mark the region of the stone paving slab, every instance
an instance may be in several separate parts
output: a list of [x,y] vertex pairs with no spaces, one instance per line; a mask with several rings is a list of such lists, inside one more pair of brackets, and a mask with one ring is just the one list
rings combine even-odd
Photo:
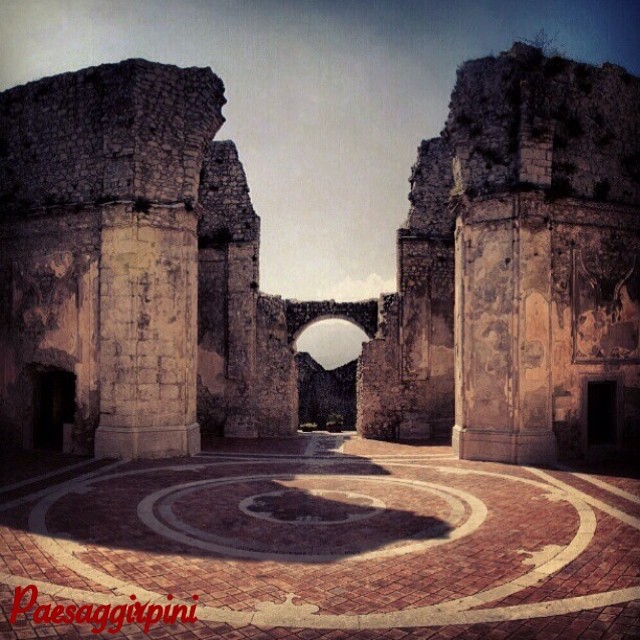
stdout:
[[[199,457],[166,460],[113,462],[73,467],[79,460],[47,458],[38,466],[22,468],[20,455],[4,462],[20,471],[21,481],[40,478],[0,497],[0,638],[124,637],[129,638],[392,638],[631,638],[640,635],[640,479],[627,469],[619,479],[612,468],[570,470],[540,469],[455,460],[449,447],[364,441],[353,434],[311,434],[291,440],[211,441]],[[151,624],[134,617],[112,633],[92,620],[46,620],[42,612],[60,605],[87,612],[131,606],[136,602],[171,612],[170,606],[193,607],[197,621],[186,618]],[[16,589],[37,586],[40,614],[33,609],[9,622]]]

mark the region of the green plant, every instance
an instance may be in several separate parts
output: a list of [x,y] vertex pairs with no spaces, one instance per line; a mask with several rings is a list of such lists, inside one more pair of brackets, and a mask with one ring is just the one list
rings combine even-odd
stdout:
[[553,178],[551,185],[547,192],[547,199],[550,201],[571,196],[573,193],[573,189],[569,180],[564,177],[559,177],[557,178]]
[[546,60],[544,68],[544,73],[545,77],[549,78],[563,72],[567,67],[569,63],[566,59],[558,55],[554,55]]
[[313,422],[307,422],[300,425],[300,429],[304,432],[311,432],[317,430],[317,423]]
[[599,201],[606,201],[609,195],[611,185],[608,179],[606,178],[602,180],[595,183],[593,189],[593,196],[594,200]]
[[151,203],[147,198],[137,197],[134,203],[134,211],[144,213],[148,213],[151,207]]
[[572,114],[568,116],[565,122],[566,131],[568,136],[571,138],[575,138],[581,136],[584,132],[582,125],[579,118],[576,114]]
[[553,36],[546,33],[545,29],[540,29],[534,36],[532,39],[522,39],[522,42],[530,46],[540,49],[545,57],[556,58],[563,57],[563,50],[564,44],[559,44],[557,41],[559,33],[557,31]]

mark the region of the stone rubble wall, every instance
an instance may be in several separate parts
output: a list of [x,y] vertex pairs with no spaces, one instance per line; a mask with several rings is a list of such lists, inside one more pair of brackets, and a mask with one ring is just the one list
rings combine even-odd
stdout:
[[454,184],[452,170],[452,153],[446,142],[441,137],[429,140],[423,140],[418,150],[418,158],[412,169],[410,180],[411,189],[409,195],[411,206],[407,220],[400,232],[427,238],[442,238],[452,240],[455,227],[455,214],[449,206],[450,195]]
[[40,206],[66,205],[136,199],[166,203],[185,202],[196,203],[204,148],[225,120],[219,111],[224,103],[222,82],[208,69],[185,69],[138,60],[128,60],[43,79],[5,91],[0,96],[0,190],[4,214]]
[[453,179],[450,148],[441,138],[422,142],[410,179],[411,189],[409,196],[411,206],[406,223],[398,232],[398,295],[380,299],[381,312],[377,337],[364,346],[359,362],[357,382],[357,430],[365,437],[388,439],[422,439],[449,436],[454,418],[453,324],[454,282],[454,256],[453,233],[455,214],[449,205]]
[[198,419],[204,434],[222,436],[249,437],[291,436],[297,432],[297,416],[296,371],[293,353],[288,343],[285,304],[280,298],[259,293],[259,244],[260,220],[252,207],[247,179],[235,145],[230,141],[214,142],[207,147],[202,168],[199,195],[199,242]]
[[383,439],[413,439],[446,438],[450,436],[454,413],[453,330],[453,304],[454,258],[453,246],[406,236],[400,238],[398,249],[400,253],[400,292],[383,303],[381,298],[381,329],[375,339],[365,344],[359,362],[357,382],[357,429],[362,436]]
[[515,187],[524,188],[538,186],[549,188],[552,197],[575,197],[632,204],[640,200],[640,142],[637,117],[640,100],[640,80],[618,66],[607,64],[596,67],[556,57],[545,58],[540,50],[523,44],[515,44],[511,50],[498,56],[467,62],[460,68],[443,137],[452,149],[456,190],[471,196],[493,193]]
[[298,426],[298,403],[297,382],[298,374],[294,353],[288,341],[286,314],[286,303],[281,297],[262,294],[258,297],[257,312],[257,361],[255,381],[255,409],[256,429],[258,437],[284,437],[296,435]]
[[199,279],[198,386],[198,418],[204,435],[257,437],[256,413],[257,310],[259,267],[259,219],[252,207],[245,173],[233,143],[212,141],[207,147],[200,175],[198,240],[199,246]]
[[212,141],[207,148],[201,171],[201,180],[199,190],[199,202],[202,208],[198,232],[201,246],[207,246],[229,242],[259,242],[260,220],[255,213],[251,202],[247,180],[234,143],[230,141]]
[[197,395],[198,422],[204,435],[223,436],[227,412],[226,403],[226,373],[227,351],[226,337],[227,331],[227,250],[225,246],[198,249],[198,378]]

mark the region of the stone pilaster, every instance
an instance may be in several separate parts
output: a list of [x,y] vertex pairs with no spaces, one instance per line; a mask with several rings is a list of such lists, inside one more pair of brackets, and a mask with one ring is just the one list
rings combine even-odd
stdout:
[[458,222],[456,242],[456,424],[453,435],[453,447],[460,458],[490,460],[522,464],[550,462],[555,458],[555,440],[552,430],[550,399],[551,395],[550,270],[551,259],[549,226],[545,217],[544,204],[532,197],[523,203],[518,196],[474,202]]
[[227,324],[228,328],[227,349],[227,408],[228,414],[225,426],[225,436],[236,437],[258,437],[255,412],[253,409],[255,400],[254,383],[256,368],[256,311],[258,292],[257,280],[258,276],[257,247],[255,243],[230,243],[227,248],[228,272],[227,305]]

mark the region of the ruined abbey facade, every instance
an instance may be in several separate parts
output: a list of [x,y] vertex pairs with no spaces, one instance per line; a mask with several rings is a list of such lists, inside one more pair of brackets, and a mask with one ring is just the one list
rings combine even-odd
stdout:
[[442,136],[422,143],[411,176],[410,215],[398,234],[398,291],[373,300],[350,303],[294,301],[259,291],[260,220],[252,208],[246,178],[233,142],[213,140],[223,122],[224,86],[209,69],[183,69],[135,59],[44,79],[0,93],[0,442],[28,448],[46,447],[106,457],[148,457],[192,454],[199,451],[201,430],[217,435],[246,437],[293,436],[299,427],[295,339],[305,327],[323,317],[346,317],[370,336],[357,365],[357,429],[364,437],[412,439],[451,433],[455,452],[462,458],[533,464],[600,451],[640,450],[640,80],[613,65],[594,67],[556,57],[545,58],[538,49],[516,44],[509,52],[462,65]]

